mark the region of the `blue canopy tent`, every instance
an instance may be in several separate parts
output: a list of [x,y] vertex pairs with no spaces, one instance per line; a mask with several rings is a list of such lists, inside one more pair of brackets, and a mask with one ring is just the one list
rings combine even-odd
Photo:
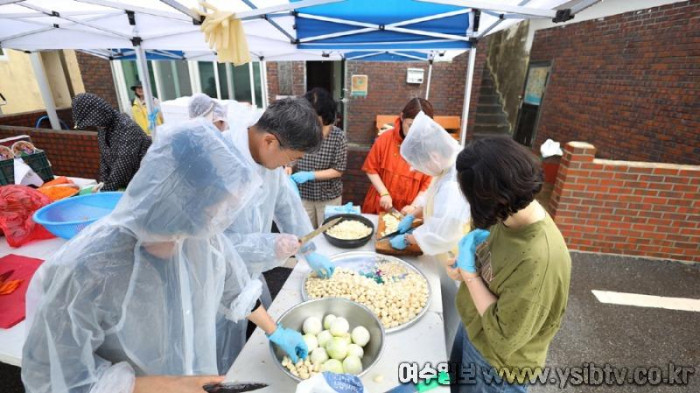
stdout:
[[[328,59],[345,52],[365,51],[388,51],[382,55],[366,56],[367,60],[415,60],[412,51],[446,50],[470,50],[465,97],[469,97],[475,54],[475,39],[525,18],[552,18],[556,21],[563,21],[600,0],[500,0],[496,1],[448,0],[208,0],[223,10],[232,12],[242,21],[252,56],[262,61],[302,60],[311,57]],[[37,50],[66,49],[84,50],[108,58],[116,58],[103,52],[107,48],[133,48],[150,114],[153,109],[146,62],[147,54],[164,59],[183,57],[191,59],[190,52],[202,51],[211,53],[200,30],[201,16],[192,9],[199,6],[198,0],[41,0],[0,0],[0,47],[32,52],[32,64],[37,75],[44,74]],[[37,77],[53,128],[59,128],[51,93],[45,77]],[[469,101],[465,99],[462,132],[464,137]],[[483,28],[479,33],[479,20]]]
[[[295,14],[295,23],[297,36],[297,46],[304,49],[343,50],[352,51],[344,54],[346,60],[381,61],[428,61],[432,64],[432,54],[424,50],[465,50],[472,49],[474,40],[472,37],[475,15],[472,9],[459,6],[400,0],[348,0],[343,2],[309,7]],[[462,141],[466,139],[466,122],[469,104],[468,99],[471,89],[471,77],[473,70],[474,50],[470,54],[470,60],[462,119]],[[430,66],[428,80],[430,81],[432,68]]]
[[[374,54],[363,54],[347,53],[345,59],[358,59],[380,61],[416,61],[424,58],[423,54],[410,51],[456,49],[469,51],[461,129],[461,142],[465,142],[476,50],[475,46],[478,38],[525,18],[551,18],[556,22],[569,20],[576,13],[594,4],[598,0],[575,0],[571,1],[551,0],[511,0],[489,1],[454,0],[348,0],[341,2],[308,7],[294,12],[297,38],[295,42],[298,48],[309,49],[354,51],[378,51]],[[479,32],[480,21],[484,28]],[[526,7],[530,2],[533,7]]]

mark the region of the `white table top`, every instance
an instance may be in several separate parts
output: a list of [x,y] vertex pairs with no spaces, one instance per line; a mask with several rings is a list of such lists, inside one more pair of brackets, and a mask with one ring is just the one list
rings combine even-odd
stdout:
[[[25,340],[25,322],[23,321],[9,329],[0,329],[0,362],[18,366],[20,366],[21,362],[22,347]],[[45,260],[55,253],[67,241],[60,238],[32,242],[19,248],[13,248],[8,245],[5,237],[3,235],[0,239],[0,257],[12,254]],[[96,180],[70,177],[68,178],[82,188],[96,184]]]
[[[430,256],[400,258],[421,270],[428,280],[432,293],[432,300],[427,313],[415,324],[406,329],[387,335],[384,351],[379,362],[361,379],[367,392],[384,392],[398,385],[398,367],[400,362],[416,362],[421,366],[429,362],[435,367],[438,362],[444,362],[449,359],[445,347],[445,337],[443,325],[440,279],[438,273],[439,264]],[[255,392],[269,392],[282,393],[296,391],[296,382],[283,373],[275,364],[269,349],[269,341],[260,329],[256,329],[227,375],[227,380],[256,381],[266,382],[270,386]],[[302,301],[301,294],[302,279],[311,271],[306,262],[299,262],[294,269],[268,311],[275,320],[285,311]],[[360,249],[342,249],[330,245],[322,235],[314,240],[320,253],[330,256],[351,251],[374,251],[374,239]],[[448,392],[449,386],[432,389],[431,392]],[[365,215],[371,219],[376,225],[377,215]],[[384,380],[378,383],[373,380],[380,374]]]
[[[379,362],[362,379],[367,392],[384,392],[398,385],[398,366],[400,362],[416,362],[422,365],[428,362],[434,364],[449,360],[446,351],[440,283],[438,273],[439,264],[428,256],[402,258],[423,272],[427,278],[432,292],[432,299],[428,311],[417,323],[406,329],[387,335],[384,352]],[[258,392],[295,392],[296,384],[275,365],[269,350],[269,341],[260,329],[256,329],[227,375],[228,380],[264,381],[271,386]],[[275,319],[288,309],[301,302],[301,282],[310,271],[306,262],[299,262],[272,303],[269,312]],[[0,362],[20,366],[22,346],[25,338],[25,321],[9,329],[0,329]],[[34,242],[17,249],[9,248],[3,236],[0,240],[0,255],[13,254],[43,259],[47,259],[66,242],[62,239],[56,239]],[[322,235],[314,239],[319,252],[329,256],[351,251],[374,251],[374,240],[361,248],[349,250],[335,247],[329,244]],[[435,393],[448,391],[447,386],[431,390]],[[378,383],[373,380],[378,375],[383,376],[383,381]],[[377,216],[366,216],[376,223]]]

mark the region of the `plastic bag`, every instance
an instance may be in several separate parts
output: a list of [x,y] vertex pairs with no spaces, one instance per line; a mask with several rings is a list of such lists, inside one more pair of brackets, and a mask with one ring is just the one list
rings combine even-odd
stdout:
[[328,372],[325,372],[321,374],[317,374],[311,378],[303,381],[298,384],[296,389],[296,393],[361,393],[365,392],[362,382],[357,376],[346,374],[336,374]]
[[560,146],[560,142],[556,142],[551,139],[548,139],[541,145],[540,150],[543,158],[546,158],[554,156],[562,156],[563,152]]
[[51,200],[45,195],[29,187],[14,185],[7,185],[0,188],[0,230],[5,236],[9,245],[16,248],[33,240],[41,240],[55,237],[42,226],[34,222],[32,217],[35,211],[46,205],[50,204]]

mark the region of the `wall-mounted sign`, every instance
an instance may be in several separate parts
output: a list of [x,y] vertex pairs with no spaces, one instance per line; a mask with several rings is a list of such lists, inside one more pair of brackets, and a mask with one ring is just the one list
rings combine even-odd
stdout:
[[368,90],[368,75],[352,75],[351,80],[351,97],[366,97]]

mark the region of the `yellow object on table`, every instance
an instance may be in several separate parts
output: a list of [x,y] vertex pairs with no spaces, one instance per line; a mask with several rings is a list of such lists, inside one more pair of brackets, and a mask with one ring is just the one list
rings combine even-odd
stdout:
[[201,26],[201,30],[205,33],[205,39],[211,48],[217,52],[217,58],[219,62],[230,62],[237,66],[250,62],[251,60],[244,29],[243,28],[242,21],[236,18],[234,12],[222,11],[207,2],[201,2],[200,4],[208,12],[196,11],[201,15],[205,17],[205,19]]

